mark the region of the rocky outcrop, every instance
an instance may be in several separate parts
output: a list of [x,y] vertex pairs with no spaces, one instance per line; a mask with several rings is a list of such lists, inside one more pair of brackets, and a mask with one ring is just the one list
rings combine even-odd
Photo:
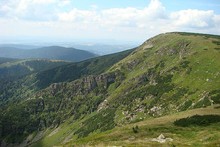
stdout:
[[157,142],[161,143],[170,142],[174,140],[171,138],[167,138],[162,134],[161,134],[156,138],[154,138],[151,140]]
[[110,84],[115,82],[116,78],[116,74],[114,73],[109,73],[105,74],[102,74],[96,77],[95,79],[98,85],[99,86],[103,86],[104,89],[106,89]]
[[164,46],[155,52],[157,55],[162,56],[167,55],[171,56],[174,55],[178,55],[179,53],[179,58],[181,59],[187,55],[188,50],[190,47],[190,41],[182,40],[180,40],[180,41],[175,44],[176,45],[170,46],[171,45],[167,46]]
[[63,92],[65,92],[64,93],[68,91],[69,95],[68,93],[69,96],[84,95],[89,93],[97,88],[102,89],[107,89],[109,85],[115,82],[117,77],[120,74],[115,72],[113,73],[107,73],[96,76],[92,75],[88,76],[78,80],[76,80],[67,84],[68,83],[55,83],[51,85],[45,90],[40,91],[37,95],[37,97],[41,97],[43,93],[47,92],[47,94],[49,90],[49,95],[54,96],[58,93]]

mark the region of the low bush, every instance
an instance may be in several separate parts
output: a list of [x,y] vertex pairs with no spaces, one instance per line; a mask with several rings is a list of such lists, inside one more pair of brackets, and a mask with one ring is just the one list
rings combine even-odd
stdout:
[[183,127],[196,126],[207,126],[213,123],[217,123],[220,122],[220,115],[196,115],[189,117],[180,119],[175,121],[174,124],[174,125]]

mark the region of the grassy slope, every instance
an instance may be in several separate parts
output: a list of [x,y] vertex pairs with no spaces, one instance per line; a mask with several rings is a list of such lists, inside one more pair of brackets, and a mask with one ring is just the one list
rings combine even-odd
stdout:
[[[65,144],[65,146],[84,146],[82,145],[91,146],[122,146],[120,145],[127,146],[173,146],[171,145],[180,146],[214,146],[220,143],[219,136],[220,138],[220,127],[219,129],[220,122],[206,126],[198,126],[182,127],[176,126],[172,123],[180,118],[184,118],[195,115],[208,115],[212,114],[220,116],[220,108],[206,107],[208,108],[203,108],[197,109],[181,112],[171,115],[161,117],[157,118],[152,118],[141,122],[135,123],[130,124],[122,127],[117,127],[112,130],[98,134],[92,134],[85,138],[77,140],[69,141],[71,142]],[[167,142],[163,144],[156,142],[151,141],[152,138],[157,138],[161,134],[168,138],[172,138],[174,140],[171,142]],[[134,133],[132,129],[134,126],[138,126],[138,133]]]
[[[117,102],[123,105],[125,98],[130,103],[135,99],[140,98],[142,103],[146,103],[143,100],[147,101],[147,105],[151,107],[154,105],[163,107],[162,110],[165,114],[167,113],[184,110],[189,108],[200,107],[203,105],[210,105],[209,99],[212,92],[219,89],[220,81],[220,75],[219,71],[220,67],[220,62],[218,62],[220,56],[220,52],[216,49],[220,46],[213,41],[219,41],[218,37],[206,36],[202,35],[186,34],[182,35],[178,33],[172,33],[168,34],[163,34],[155,37],[146,42],[141,46],[132,54],[111,68],[110,71],[121,70],[127,76],[121,85],[115,89],[113,94],[108,97],[108,100],[113,103]],[[140,84],[140,77],[147,78],[148,81]],[[153,98],[159,98],[159,101],[149,101],[149,96],[153,96]],[[150,84],[155,82],[156,85]],[[189,105],[184,105],[185,102]],[[203,101],[200,104],[199,101]]]
[[[112,73],[119,71],[125,76],[119,86],[116,86],[116,83],[112,83],[107,89],[108,93],[107,102],[108,100],[108,106],[103,108],[117,108],[114,119],[115,123],[119,126],[125,123],[138,121],[151,118],[153,116],[157,117],[163,115],[171,114],[184,110],[211,105],[212,99],[215,103],[219,103],[219,91],[214,91],[219,89],[220,79],[219,75],[220,63],[218,62],[220,54],[217,42],[219,37],[207,35],[195,34],[170,33],[159,35],[147,41],[130,55],[116,64],[105,73]],[[69,124],[63,124],[62,129],[51,139],[58,141],[54,144],[48,136],[37,143],[47,146],[59,144],[67,138],[71,138],[70,134],[75,132],[76,134],[73,138],[73,142],[67,145],[78,143],[83,144],[91,143],[95,140],[95,144],[106,145],[109,143],[115,145],[120,145],[125,144],[132,145],[133,140],[129,141],[130,136],[126,136],[125,134],[140,135],[140,140],[135,141],[136,144],[142,146],[147,141],[141,137],[144,132],[136,134],[133,134],[131,126],[125,132],[116,127],[116,132],[119,132],[119,137],[117,133],[110,136],[107,135],[115,130],[104,133],[100,133],[99,129],[89,132],[94,135],[77,140],[77,132],[81,127],[70,127],[75,124],[70,122]],[[179,127],[175,127],[170,122],[166,122],[161,126],[154,126],[146,137],[156,137],[165,130],[164,135],[178,140],[174,144],[181,144],[180,138],[183,137],[187,143],[192,135],[193,139],[191,145],[197,145],[198,139],[201,137],[194,135],[197,133],[207,133],[216,129],[216,125],[205,128],[201,132],[201,127],[194,127],[186,129],[182,129],[178,132]],[[210,134],[209,139],[216,141],[219,133],[214,131],[214,135]],[[219,109],[206,111],[210,109],[203,109],[209,114],[215,111],[219,114]],[[124,119],[132,114],[136,117],[128,120]],[[146,126],[143,129],[140,122],[140,130],[144,130],[149,131]],[[168,120],[174,121],[173,116],[167,116]],[[154,112],[150,109],[155,107],[160,109]],[[90,118],[85,118],[81,120],[82,124]],[[175,135],[169,134],[169,127],[171,131]],[[188,112],[184,113],[176,113],[179,114],[184,114],[188,115]],[[88,124],[81,128],[89,127]],[[159,145],[155,143],[150,143],[153,145]],[[191,130],[195,134],[190,134]],[[163,121],[163,119],[160,120],[156,122]],[[192,112],[198,112],[193,110],[192,110]],[[185,132],[187,135],[183,136]],[[118,138],[123,141],[120,142]]]
[[[220,112],[219,105],[216,105],[215,108],[210,106],[211,107],[190,110],[178,113],[157,118],[150,118],[146,120],[136,123],[132,123],[121,127],[117,127],[111,130],[105,132],[99,133],[95,132],[84,138],[78,139],[77,135],[73,135],[78,129],[84,120],[88,119],[95,115],[94,113],[78,121],[74,122],[71,121],[71,118],[67,120],[64,124],[55,129],[49,129],[45,131],[46,137],[35,143],[31,146],[35,147],[41,146],[48,147],[56,145],[61,146],[122,146],[120,145],[127,146],[169,146],[173,145],[180,146],[214,146],[220,143],[219,139],[220,135],[219,123],[215,123],[207,126],[200,126],[180,127],[173,124],[174,121],[179,119],[184,118],[195,115],[211,115],[211,114],[220,116]],[[151,141],[152,138],[157,138],[161,134],[168,138],[172,138],[174,140],[171,142],[167,142],[163,144]],[[132,129],[134,126],[138,126],[138,133],[134,133]]]

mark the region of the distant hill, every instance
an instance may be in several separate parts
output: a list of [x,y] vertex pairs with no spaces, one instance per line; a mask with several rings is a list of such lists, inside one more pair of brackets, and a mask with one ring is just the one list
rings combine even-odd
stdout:
[[129,44],[129,43],[127,44],[110,44],[112,45],[108,44],[86,44],[88,45],[84,44],[85,45],[81,44],[74,44],[72,45],[73,47],[81,49],[92,52],[99,55],[104,55],[120,52],[125,50],[125,49],[137,47],[139,45],[133,44]]
[[9,47],[23,49],[36,49],[42,47],[42,46],[31,45],[17,44],[0,44],[0,48],[8,47],[7,48]]
[[10,58],[25,59],[29,59],[33,58],[38,59],[42,59],[59,60],[72,61],[76,62],[84,60],[98,56],[90,52],[77,49],[73,48],[68,48],[57,46],[50,46],[48,47],[44,47],[35,49],[31,49],[27,50],[28,49],[23,49],[12,47],[0,47],[0,57]]

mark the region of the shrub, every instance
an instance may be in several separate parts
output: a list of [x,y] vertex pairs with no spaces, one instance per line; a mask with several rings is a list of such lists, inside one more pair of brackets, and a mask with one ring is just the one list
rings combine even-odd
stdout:
[[184,127],[188,127],[192,125],[193,126],[207,126],[213,123],[217,123],[220,122],[220,115],[196,115],[189,117],[180,119],[175,121],[174,124],[174,125]]
[[135,127],[132,127],[132,129],[134,133],[138,133],[139,129],[140,128],[136,125]]

